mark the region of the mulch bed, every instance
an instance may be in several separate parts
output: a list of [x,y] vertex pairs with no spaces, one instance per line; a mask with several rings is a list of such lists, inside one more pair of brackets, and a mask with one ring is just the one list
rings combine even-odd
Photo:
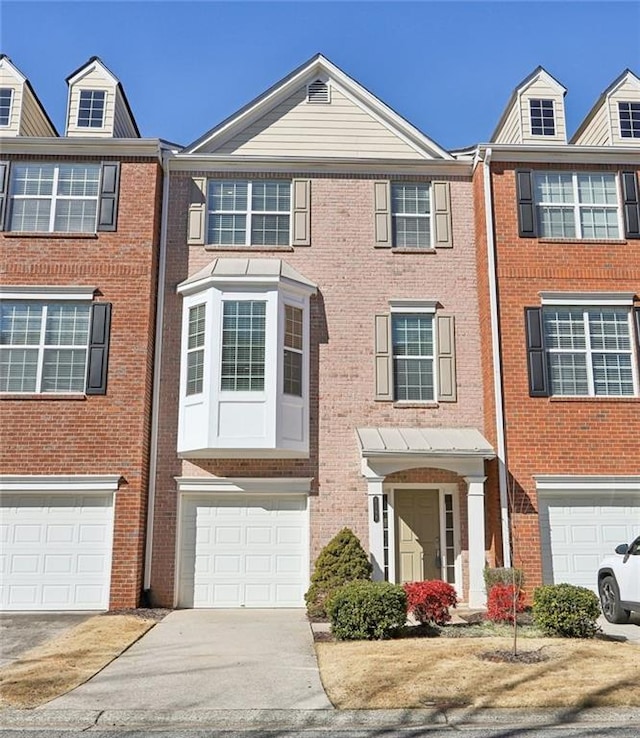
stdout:
[[159,622],[173,610],[166,608],[120,608],[102,613],[103,616],[122,615],[127,615],[142,619],[154,620],[155,622]]
[[550,657],[539,649],[534,651],[520,651],[515,653],[509,650],[499,650],[489,651],[478,654],[479,659],[496,663],[512,663],[533,664],[543,662],[548,660]]

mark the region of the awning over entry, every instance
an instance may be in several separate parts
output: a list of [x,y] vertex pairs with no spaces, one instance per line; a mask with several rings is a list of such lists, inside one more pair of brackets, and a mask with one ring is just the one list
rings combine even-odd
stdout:
[[386,454],[397,455],[411,454],[435,456],[478,457],[485,459],[494,458],[495,452],[489,443],[476,428],[390,428],[378,427],[376,428],[358,428],[357,433],[361,451],[363,457],[381,456]]

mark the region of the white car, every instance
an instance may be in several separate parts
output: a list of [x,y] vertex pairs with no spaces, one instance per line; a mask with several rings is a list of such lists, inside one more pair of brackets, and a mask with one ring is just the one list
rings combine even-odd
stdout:
[[605,557],[600,564],[598,572],[598,587],[603,614],[609,622],[621,624],[629,622],[631,611],[640,612],[640,535],[630,544],[621,544],[616,547],[615,553]]

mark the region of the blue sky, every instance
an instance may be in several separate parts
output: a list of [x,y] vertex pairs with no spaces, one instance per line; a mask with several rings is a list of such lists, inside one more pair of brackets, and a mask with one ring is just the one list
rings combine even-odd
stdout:
[[448,149],[488,140],[515,85],[540,63],[568,88],[566,103],[569,135],[575,130],[601,92],[628,66],[640,76],[640,1],[628,2],[404,2],[400,1],[360,2],[271,2],[155,1],[143,2],[87,0],[76,2],[41,2],[0,0],[0,50],[28,77],[59,131],[63,131],[66,100],[65,77],[95,54],[121,79],[142,134],[188,144],[319,51],[429,136]]

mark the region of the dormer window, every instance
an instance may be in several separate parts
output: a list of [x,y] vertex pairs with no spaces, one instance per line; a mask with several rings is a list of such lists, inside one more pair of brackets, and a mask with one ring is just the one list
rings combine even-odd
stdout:
[[314,104],[326,104],[330,103],[330,91],[328,83],[321,80],[316,80],[308,85],[307,92],[307,102]]
[[8,126],[10,121],[11,107],[13,92],[12,88],[0,88],[0,127],[4,127]]
[[80,93],[77,123],[78,127],[98,128],[102,128],[104,123],[104,113],[106,93],[104,90],[81,90]]
[[620,136],[623,138],[640,138],[640,102],[636,103],[630,102],[618,102],[620,125]]
[[555,136],[555,126],[553,100],[549,99],[531,99],[530,104],[531,134],[538,136]]

